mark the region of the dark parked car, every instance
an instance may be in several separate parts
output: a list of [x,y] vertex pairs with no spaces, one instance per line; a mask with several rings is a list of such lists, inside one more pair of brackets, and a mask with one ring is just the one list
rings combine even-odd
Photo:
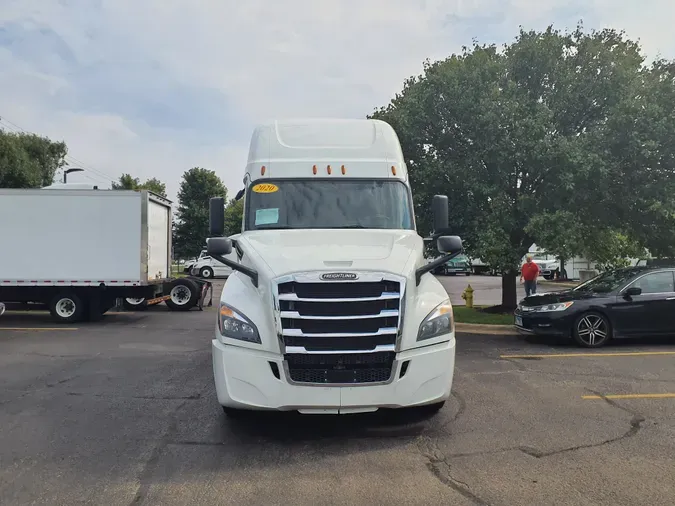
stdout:
[[580,345],[586,347],[601,347],[613,338],[637,337],[675,334],[675,268],[649,267],[630,267],[606,272],[583,283],[571,290],[534,295],[523,299],[515,312],[515,325],[519,332],[525,334],[571,337]]
[[459,255],[448,262],[434,270],[434,274],[449,275],[463,274],[469,276],[472,272],[472,270],[470,262],[467,256],[463,255]]

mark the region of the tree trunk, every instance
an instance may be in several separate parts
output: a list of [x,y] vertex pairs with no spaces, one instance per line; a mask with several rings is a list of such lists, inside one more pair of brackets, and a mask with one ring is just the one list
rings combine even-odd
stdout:
[[517,306],[517,296],[516,271],[510,271],[502,274],[502,308],[505,310],[515,310]]

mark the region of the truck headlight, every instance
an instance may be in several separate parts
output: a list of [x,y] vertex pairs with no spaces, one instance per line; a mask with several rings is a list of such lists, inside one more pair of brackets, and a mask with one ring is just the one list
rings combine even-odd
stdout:
[[437,306],[421,323],[418,333],[417,341],[421,341],[429,339],[454,331],[454,324],[453,311],[449,299],[447,299]]
[[239,312],[226,304],[221,303],[219,311],[218,322],[218,327],[222,336],[229,338],[248,342],[261,344],[261,340],[257,328],[249,319]]

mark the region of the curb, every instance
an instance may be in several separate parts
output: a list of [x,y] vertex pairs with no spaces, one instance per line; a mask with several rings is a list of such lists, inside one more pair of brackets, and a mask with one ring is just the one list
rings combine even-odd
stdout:
[[479,324],[459,323],[455,323],[455,329],[456,333],[467,334],[499,335],[515,336],[520,334],[511,325],[501,325]]

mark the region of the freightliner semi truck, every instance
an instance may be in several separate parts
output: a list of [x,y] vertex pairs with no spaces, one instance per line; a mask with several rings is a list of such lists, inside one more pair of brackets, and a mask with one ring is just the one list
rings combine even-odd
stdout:
[[[416,231],[409,177],[397,135],[388,123],[375,120],[311,120],[273,121],[254,129],[244,179],[244,212],[241,235],[235,241],[223,236],[223,200],[215,197],[211,202],[208,254],[234,269],[222,291],[212,348],[213,368],[217,397],[226,414],[234,417],[248,410],[296,410],[302,413],[354,413],[412,406],[428,406],[432,412],[441,407],[451,394],[455,357],[455,334],[452,308],[445,289],[430,271],[462,252],[461,238],[449,235],[447,196],[435,196],[433,201],[434,229],[432,237],[443,256],[428,264],[423,257],[424,240]],[[225,258],[235,249],[237,261]]]

